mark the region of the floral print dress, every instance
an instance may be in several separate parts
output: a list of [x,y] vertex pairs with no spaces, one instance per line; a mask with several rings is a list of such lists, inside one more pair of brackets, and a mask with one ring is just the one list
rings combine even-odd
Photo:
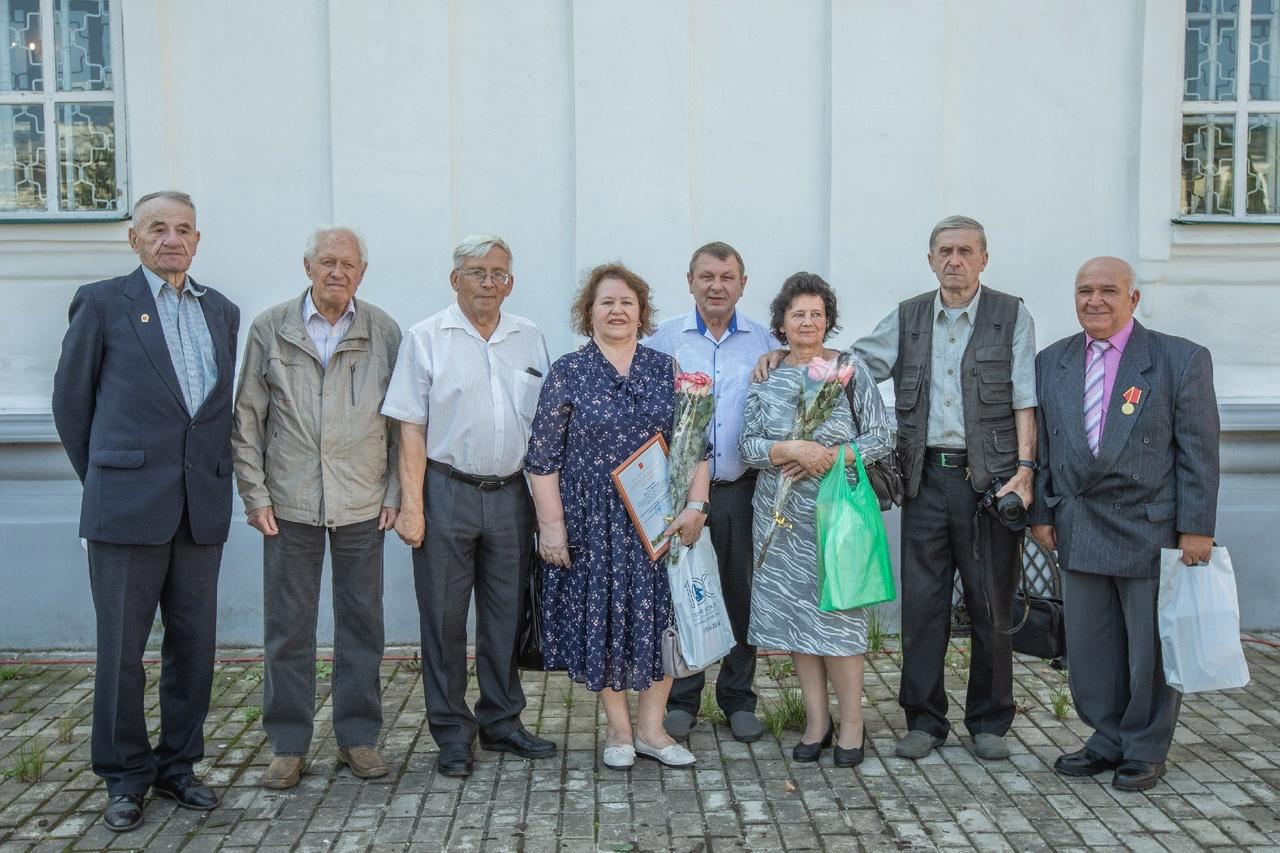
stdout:
[[611,478],[611,471],[658,432],[669,443],[674,414],[673,358],[638,345],[627,376],[620,375],[593,340],[554,362],[541,392],[526,460],[526,471],[539,476],[558,472],[571,562],[569,569],[543,563],[543,652],[547,670],[566,670],[571,678],[593,690],[642,690],[663,677],[660,636],[671,621],[671,599],[664,561],[652,562]]

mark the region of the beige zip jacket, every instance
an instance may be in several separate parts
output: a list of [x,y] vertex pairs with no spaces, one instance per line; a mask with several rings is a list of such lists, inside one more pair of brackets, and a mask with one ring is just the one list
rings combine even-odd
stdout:
[[387,313],[363,300],[357,301],[353,322],[324,369],[302,321],[305,293],[265,311],[251,324],[236,400],[232,440],[238,489],[247,512],[271,505],[278,519],[318,526],[337,527],[377,518],[382,506],[399,508],[400,498],[397,463],[398,424],[380,412],[399,347],[400,329]]

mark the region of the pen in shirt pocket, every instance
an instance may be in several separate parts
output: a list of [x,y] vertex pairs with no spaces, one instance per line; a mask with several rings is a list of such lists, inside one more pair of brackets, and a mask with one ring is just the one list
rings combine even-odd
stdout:
[[542,378],[543,374],[535,368],[531,367],[527,367],[525,372],[537,378]]

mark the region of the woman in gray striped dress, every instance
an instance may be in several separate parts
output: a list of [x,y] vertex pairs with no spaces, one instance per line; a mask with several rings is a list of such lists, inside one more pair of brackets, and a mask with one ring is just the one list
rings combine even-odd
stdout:
[[[806,731],[792,753],[796,761],[817,761],[822,748],[832,745],[834,726],[829,712],[828,681],[836,694],[841,724],[833,761],[839,766],[857,766],[863,759],[862,695],[863,655],[867,646],[867,614],[865,608],[829,613],[818,609],[816,498],[821,479],[848,443],[856,443],[866,465],[886,455],[891,449],[889,424],[880,394],[865,365],[855,357],[849,395],[842,395],[828,419],[815,431],[812,441],[790,439],[808,364],[815,356],[834,360],[840,353],[825,348],[825,341],[838,328],[835,294],[819,275],[801,272],[788,278],[771,304],[772,331],[791,351],[763,382],[750,387],[739,447],[745,463],[761,470],[753,499],[756,558],[772,524],[775,494],[784,477],[795,481],[782,513],[792,525],[779,527],[753,579],[749,642],[761,648],[790,650],[806,709]],[[852,485],[858,480],[853,457],[846,453],[847,475]],[[857,407],[858,432],[848,402],[851,396]]]

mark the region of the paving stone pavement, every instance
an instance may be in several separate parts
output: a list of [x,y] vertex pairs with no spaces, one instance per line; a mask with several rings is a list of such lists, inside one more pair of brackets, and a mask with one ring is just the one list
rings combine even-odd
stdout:
[[[1058,753],[1077,749],[1087,730],[1070,710],[1059,720],[1066,694],[1062,675],[1038,660],[1020,658],[1015,665],[1016,715],[1010,761],[980,762],[959,736],[918,763],[892,757],[892,742],[905,731],[895,698],[900,674],[896,637],[883,650],[867,657],[865,716],[870,746],[866,762],[856,770],[834,768],[826,752],[820,765],[795,765],[788,760],[798,732],[787,730],[750,745],[736,743],[724,726],[700,722],[690,736],[697,769],[674,770],[643,761],[628,773],[608,770],[598,758],[602,713],[593,695],[560,674],[524,673],[528,727],[562,745],[555,758],[531,762],[478,749],[475,775],[463,781],[434,773],[436,748],[425,726],[422,686],[412,649],[390,649],[383,667],[385,723],[382,751],[394,768],[385,779],[362,781],[337,768],[330,719],[328,663],[317,663],[320,685],[315,743],[301,784],[290,792],[266,791],[259,783],[271,754],[259,722],[262,670],[255,651],[223,650],[206,730],[207,758],[197,770],[221,793],[222,806],[209,814],[180,810],[167,800],[148,799],[145,827],[119,836],[99,822],[106,791],[87,766],[93,667],[67,660],[0,666],[0,850],[7,851],[334,851],[715,851],[967,849],[992,850],[1280,850],[1280,649],[1248,643],[1253,682],[1245,690],[1194,696],[1185,701],[1165,783],[1144,794],[1114,792],[1107,777],[1064,781],[1050,769]],[[757,683],[770,709],[796,687],[784,657],[762,658]],[[960,732],[968,649],[958,641],[948,656],[948,687],[955,730]],[[17,773],[33,752],[43,757],[39,781],[23,781]],[[159,666],[151,663],[148,716],[157,727],[154,686]]]

